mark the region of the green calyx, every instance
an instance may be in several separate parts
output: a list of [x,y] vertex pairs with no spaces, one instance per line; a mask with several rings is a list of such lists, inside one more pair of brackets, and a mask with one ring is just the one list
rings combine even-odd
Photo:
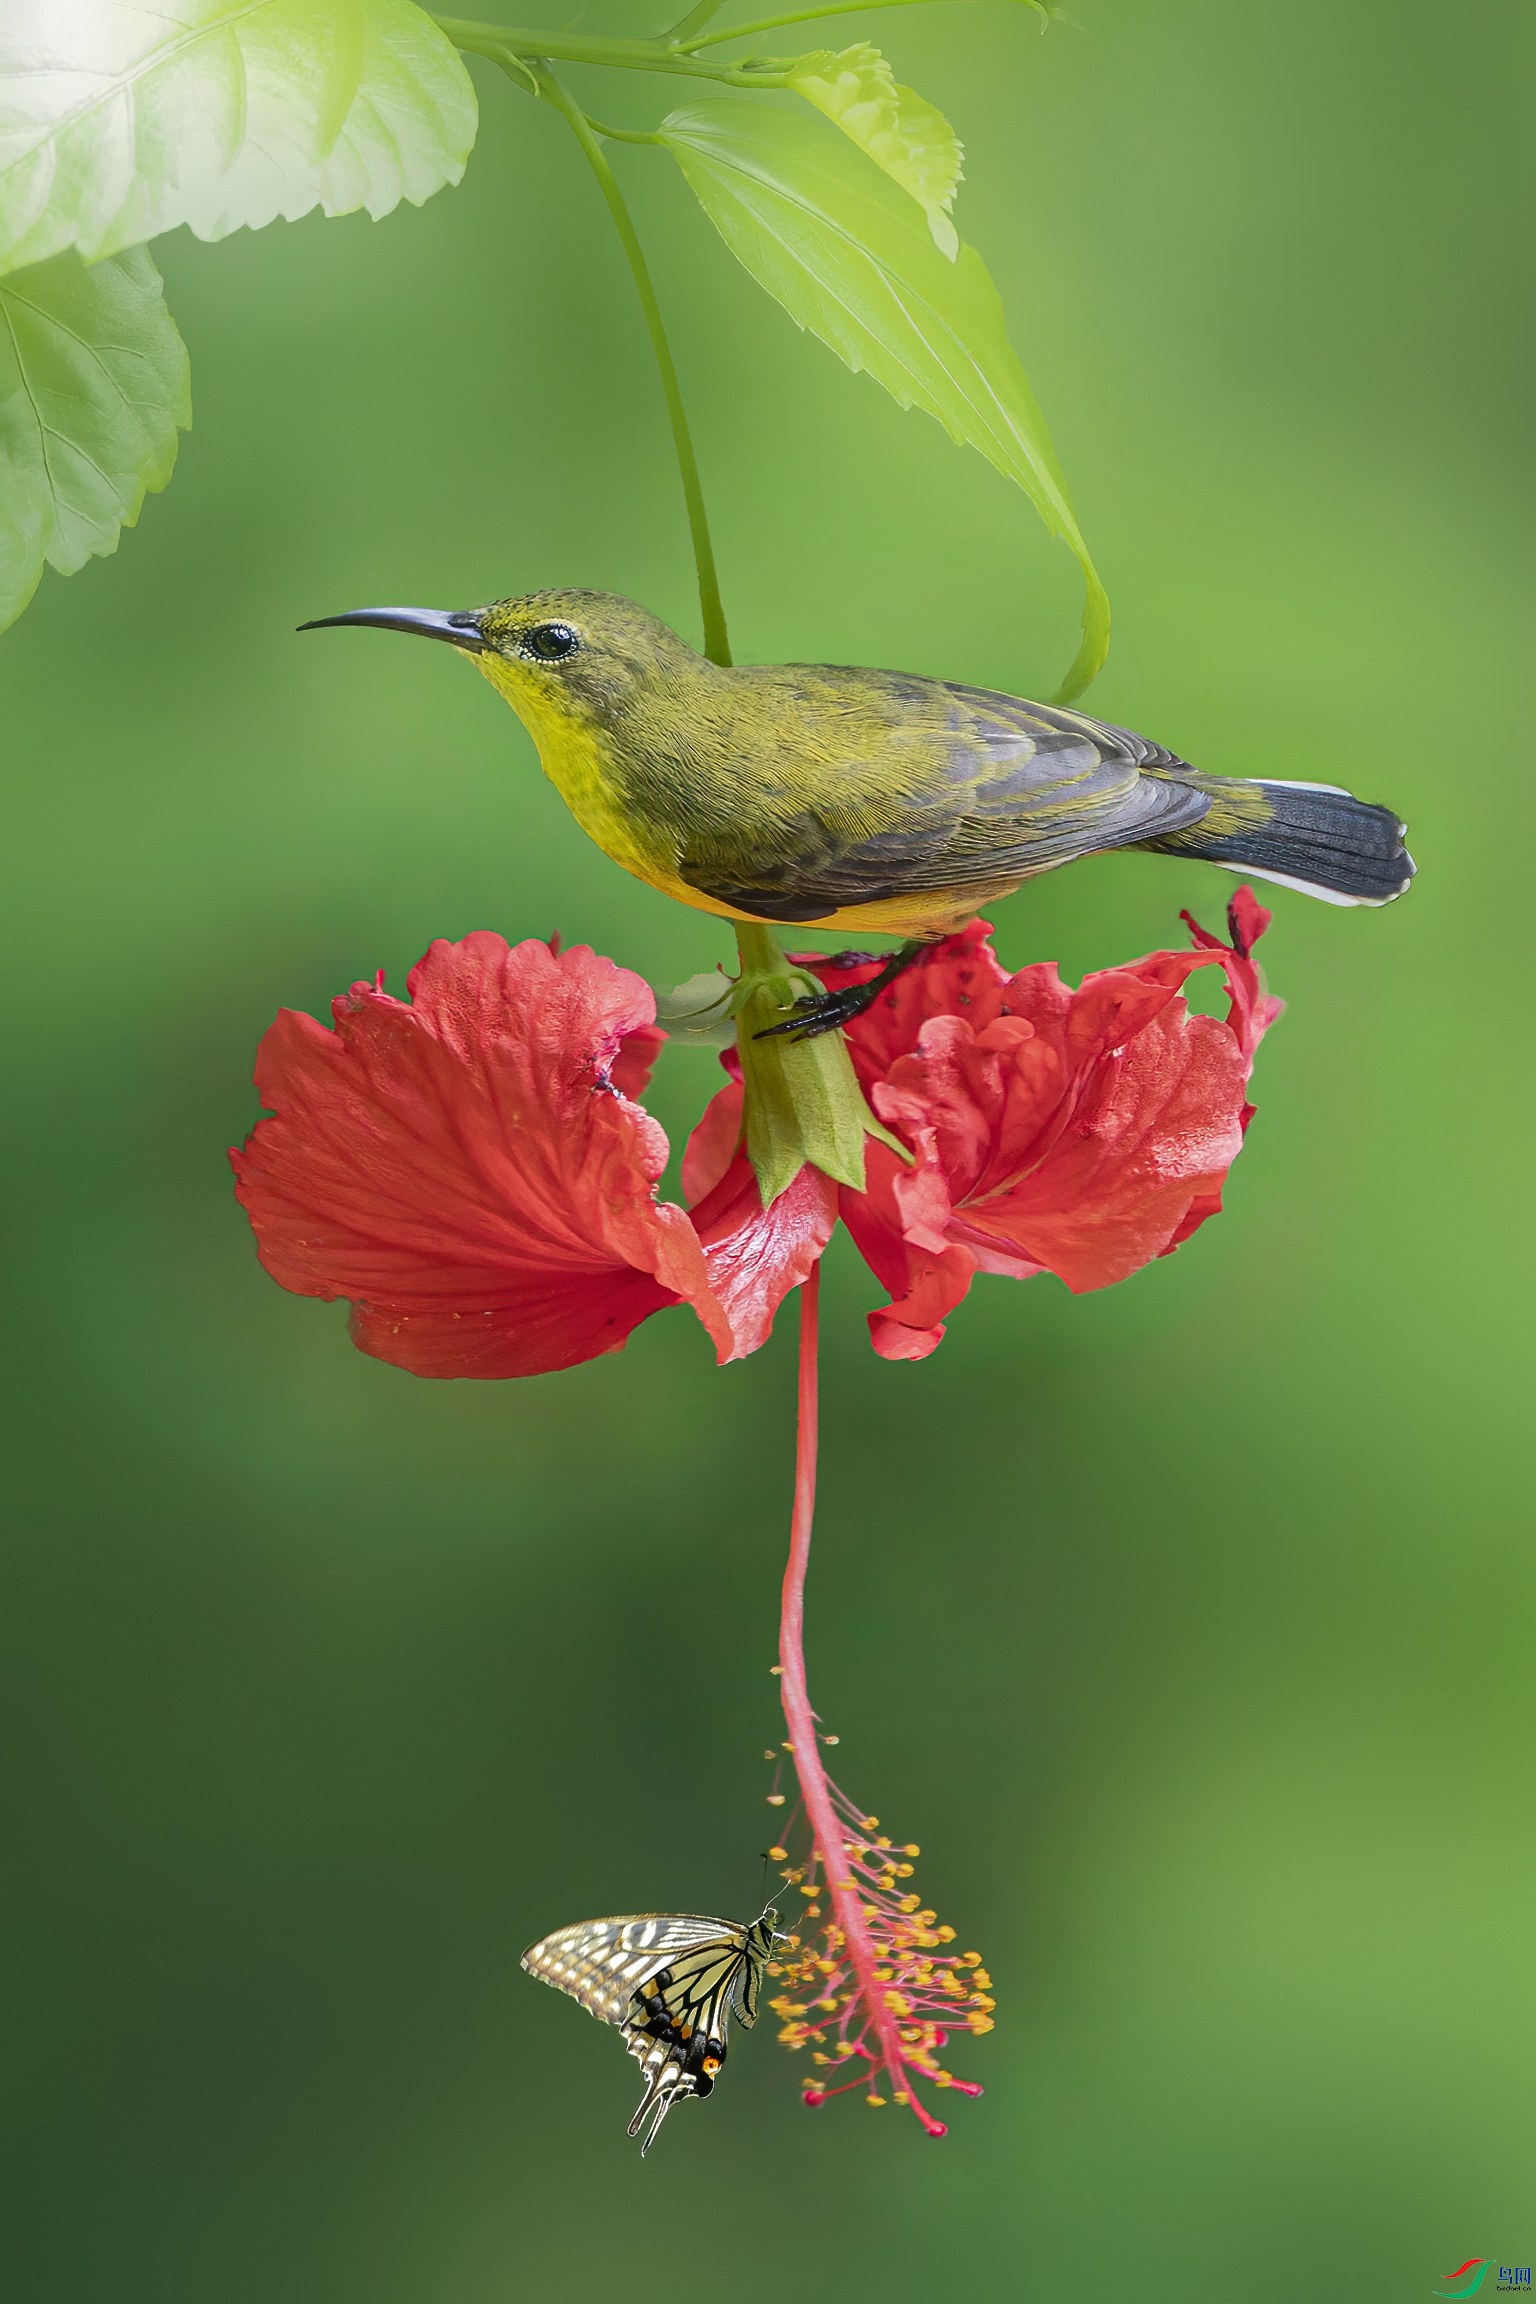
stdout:
[[865,1188],[865,1137],[872,1134],[907,1158],[906,1150],[874,1116],[859,1086],[842,1032],[837,1029],[807,1040],[757,1036],[783,1020],[797,998],[822,990],[816,979],[789,961],[772,932],[764,926],[742,923],[736,928],[742,969],[730,1000],[745,1089],[745,1142],[765,1208],[782,1195],[807,1162],[854,1191]]

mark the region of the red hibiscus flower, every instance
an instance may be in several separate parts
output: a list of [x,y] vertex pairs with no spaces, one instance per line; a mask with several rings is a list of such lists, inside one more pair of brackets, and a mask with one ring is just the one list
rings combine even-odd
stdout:
[[[581,946],[565,952],[484,932],[434,945],[408,978],[408,1003],[361,982],[333,1004],[335,1029],[285,1010],[262,1041],[255,1078],[270,1112],[232,1160],[264,1265],[288,1289],[353,1303],[353,1337],[362,1349],[419,1375],[498,1378],[559,1369],[621,1346],[640,1321],[676,1302],[691,1305],[726,1361],[763,1343],[778,1305],[819,1259],[839,1212],[892,1302],[870,1318],[875,1348],[888,1358],[926,1357],[977,1271],[1024,1277],[1051,1270],[1077,1291],[1111,1284],[1177,1245],[1214,1212],[1249,1114],[1245,1090],[1255,1046],[1275,1012],[1248,953],[1269,918],[1243,890],[1230,908],[1231,946],[1191,924],[1196,945],[1091,975],[1073,992],[1047,963],[1007,975],[981,922],[937,946],[848,1030],[855,1067],[875,1112],[911,1151],[909,1161],[871,1137],[863,1192],[837,1186],[808,1165],[766,1213],[743,1149],[740,1077],[715,1096],[689,1143],[682,1170],[689,1210],[657,1199],[668,1139],[638,1102],[661,1042],[652,993],[640,978]],[[1208,964],[1226,970],[1230,1009],[1224,1021],[1190,1011],[1179,987]],[[875,963],[807,962],[828,986],[861,979]]]
[[[847,1030],[856,1069],[874,1110],[912,1152],[910,1164],[875,1139],[868,1141],[865,1191],[839,1190],[840,1215],[893,1302],[869,1316],[875,1350],[891,1360],[927,1357],[977,1271],[1023,1278],[1050,1270],[1077,1293],[1115,1283],[1188,1238],[1221,1204],[1221,1188],[1252,1112],[1245,1093],[1256,1045],[1282,1005],[1264,995],[1251,949],[1271,918],[1244,887],[1229,905],[1230,946],[1188,920],[1196,948],[1162,953],[1091,975],[1073,992],[1048,962],[1008,976],[991,950],[989,926],[979,921],[933,949]],[[690,1195],[740,1175],[740,1082],[721,1090],[691,1140],[683,1178]],[[1225,969],[1229,1000],[1224,1021],[1189,1010],[1180,989],[1192,972],[1212,964]],[[842,964],[812,955],[804,961],[829,988],[868,979],[879,962]]]

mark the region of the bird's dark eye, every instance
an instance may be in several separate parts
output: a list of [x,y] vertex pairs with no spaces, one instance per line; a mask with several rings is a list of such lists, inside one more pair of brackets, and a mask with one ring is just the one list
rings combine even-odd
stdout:
[[579,636],[571,627],[562,623],[548,623],[531,628],[524,637],[523,645],[527,652],[542,662],[555,662],[567,658],[577,650],[580,644]]

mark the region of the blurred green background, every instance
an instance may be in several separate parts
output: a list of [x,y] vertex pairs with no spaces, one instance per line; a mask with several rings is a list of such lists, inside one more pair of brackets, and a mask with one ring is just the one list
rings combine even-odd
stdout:
[[[1278,895],[1265,961],[1290,1010],[1261,1055],[1257,1121],[1221,1219],[1180,1255],[1101,1297],[982,1281],[931,1363],[882,1366],[863,1336],[872,1283],[847,1253],[832,1258],[811,1676],[851,1790],[925,1850],[919,1883],[998,1979],[999,2029],[958,2062],[988,2088],[935,2149],[893,2110],[805,2109],[770,2028],[742,2041],[716,2102],[679,2113],[644,2167],[624,2137],[635,2077],[614,2039],[517,1969],[524,1942],[580,1915],[648,1906],[756,1910],[791,1449],[792,1334],[722,1375],[685,1314],[654,1320],[620,1357],[516,1387],[422,1384],[352,1352],[341,1311],[283,1295],[259,1272],[223,1159],[255,1116],[251,1054],[270,1017],[477,926],[587,940],[663,982],[714,964],[725,935],[623,878],[570,824],[506,709],[448,653],[351,633],[294,639],[300,619],[383,598],[455,605],[548,582],[615,587],[695,630],[686,546],[655,382],[599,199],[560,123],[485,72],[483,137],[463,188],[416,211],[157,248],[193,356],[198,428],[119,558],[45,587],[0,651],[9,833],[10,1346],[13,1867],[9,2297],[37,2304],[501,2304],[504,2299],[1147,2297],[1415,2297],[1469,2255],[1533,2260],[1529,1530],[1517,1484],[1530,1411],[1523,1374],[1530,718],[1516,656],[1521,444],[1506,285],[1514,254],[1515,20],[1488,9],[1081,0],[1075,29],[999,8],[881,18],[899,73],[949,110],[970,148],[959,219],[997,274],[1118,611],[1116,652],[1089,703],[1217,768],[1346,783],[1407,813],[1424,875],[1408,903],[1374,916]],[[1075,572],[997,477],[795,332],[728,258],[659,153],[618,155],[655,257],[696,419],[739,654],[880,662],[1038,693],[1071,655]],[[1002,952],[1082,970],[1177,939],[1181,902],[1216,920],[1230,882],[1207,868],[1119,856],[1047,880],[1002,909]],[[678,1141],[715,1077],[709,1055],[668,1055],[652,1100]],[[654,121],[671,90],[591,80],[600,111]]]

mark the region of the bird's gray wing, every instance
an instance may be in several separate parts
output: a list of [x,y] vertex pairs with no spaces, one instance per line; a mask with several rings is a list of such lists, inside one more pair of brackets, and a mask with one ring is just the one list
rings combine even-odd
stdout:
[[1208,794],[1168,779],[1188,764],[1148,739],[1073,711],[952,683],[912,682],[927,709],[923,758],[930,771],[917,788],[871,806],[862,789],[848,796],[860,803],[857,831],[837,793],[774,828],[772,854],[732,852],[683,861],[683,877],[716,899],[769,919],[807,922],[841,909],[909,894],[996,887],[1077,857],[1178,831],[1200,820],[1210,805]]

